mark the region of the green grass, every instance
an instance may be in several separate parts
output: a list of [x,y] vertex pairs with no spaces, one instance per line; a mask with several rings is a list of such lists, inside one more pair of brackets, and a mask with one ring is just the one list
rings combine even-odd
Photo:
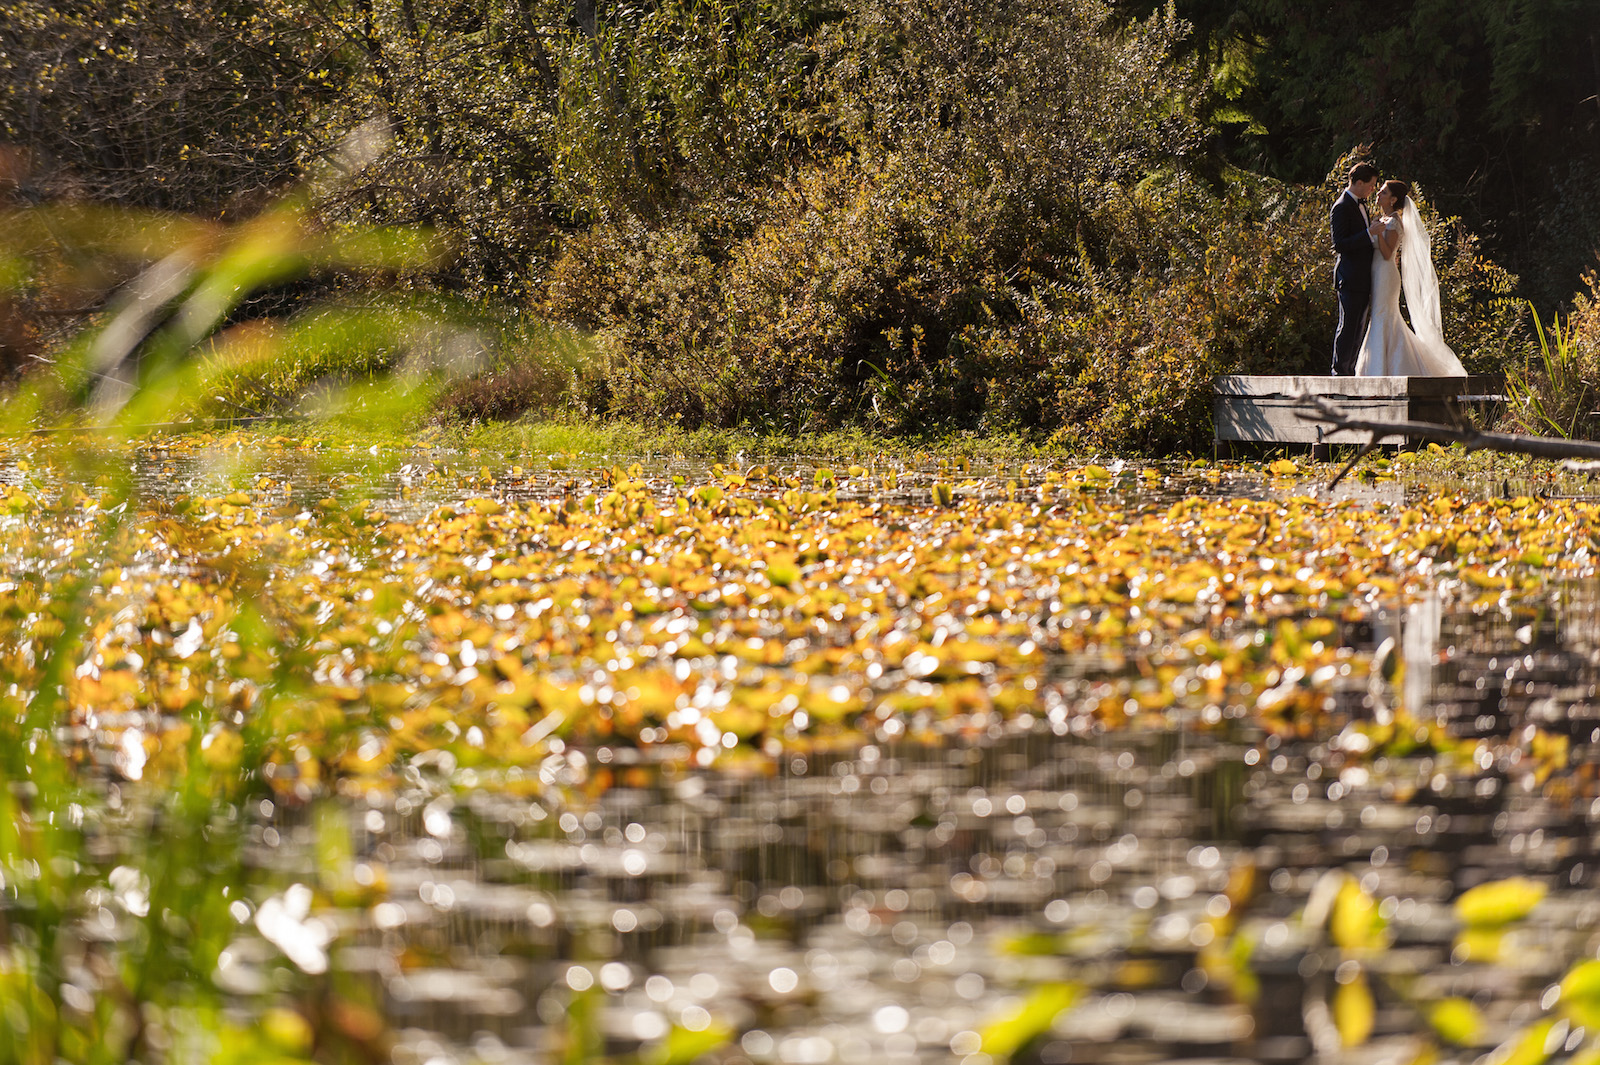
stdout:
[[561,452],[600,456],[681,456],[721,462],[740,461],[751,463],[778,457],[815,457],[838,461],[883,457],[906,461],[943,456],[990,460],[1077,459],[1088,461],[1096,456],[1052,447],[1014,435],[986,436],[969,433],[947,433],[916,437],[897,437],[855,428],[808,434],[765,433],[746,428],[689,428],[632,421],[611,421],[575,415],[441,429],[436,437],[442,442],[488,450],[545,454]]

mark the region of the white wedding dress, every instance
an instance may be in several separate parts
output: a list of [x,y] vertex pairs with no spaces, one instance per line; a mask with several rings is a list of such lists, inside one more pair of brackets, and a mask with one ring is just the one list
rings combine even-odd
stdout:
[[[1388,231],[1398,230],[1401,238],[1392,257],[1386,260],[1378,249],[1374,248],[1370,323],[1356,365],[1356,376],[1424,376],[1457,377],[1467,376],[1463,365],[1442,337],[1438,279],[1431,260],[1431,240],[1413,201],[1408,197],[1403,211],[1384,220]],[[1412,325],[1408,326],[1400,311],[1400,297],[1403,290]]]

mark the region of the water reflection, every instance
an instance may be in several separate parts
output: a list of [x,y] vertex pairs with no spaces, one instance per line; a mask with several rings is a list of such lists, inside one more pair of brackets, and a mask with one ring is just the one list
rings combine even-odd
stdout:
[[[149,498],[202,498],[250,488],[269,487],[282,490],[284,502],[308,508],[329,497],[348,504],[368,500],[399,520],[413,520],[437,505],[484,493],[508,501],[546,503],[605,491],[611,469],[632,470],[659,495],[722,476],[725,466],[678,453],[602,455],[491,453],[425,444],[409,448],[345,447],[305,442],[205,436],[146,442],[130,469],[125,451],[95,449],[90,439],[68,463],[44,453],[25,458],[0,447],[0,485],[37,485],[52,491],[83,480],[86,467],[99,482],[130,473],[135,491]],[[756,470],[772,482],[833,488],[839,500],[897,504],[926,502],[935,484],[949,485],[952,499],[999,499],[1082,478],[1081,463],[1052,459],[948,459],[931,455],[864,458],[859,465],[788,454],[739,455],[728,460],[727,471]],[[1308,467],[1291,475],[1266,477],[1252,464],[1209,465],[1170,460],[1136,464],[1113,460],[1088,481],[1100,497],[1122,504],[1159,505],[1192,495],[1257,500],[1322,494],[1331,501],[1376,506],[1400,505],[1438,487],[1402,482],[1387,474],[1380,480],[1348,478],[1329,494],[1322,487],[1333,467]]]
[[[729,1033],[722,1060],[761,1062],[977,1061],[986,1024],[1015,1010],[1031,989],[1061,981],[1084,991],[1028,1052],[1038,1062],[1412,1060],[1431,1004],[1464,998],[1485,1018],[1469,1057],[1500,1044],[1549,1010],[1546,991],[1600,940],[1600,903],[1592,897],[1596,785],[1583,770],[1600,750],[1595,585],[1563,589],[1559,608],[1535,614],[1446,610],[1435,600],[1396,613],[1406,703],[1447,736],[1491,740],[1465,768],[1426,744],[1395,742],[1373,759],[1360,730],[1388,710],[1363,684],[1339,695],[1346,728],[1334,736],[1287,740],[1240,723],[1228,733],[1073,734],[1042,719],[959,748],[893,742],[784,762],[774,777],[641,765],[629,785],[584,800],[558,786],[533,797],[415,787],[388,803],[348,808],[358,860],[385,871],[382,901],[322,918],[338,928],[332,964],[365,975],[401,1034],[395,1061],[543,1061],[569,1043],[577,1001],[590,1001],[606,1055],[630,1055],[674,1028]],[[1558,887],[1528,918],[1481,943],[1467,940],[1450,904],[1466,887],[1514,874],[1540,875]],[[1383,948],[1360,952],[1340,943],[1338,907],[1349,884],[1370,901]],[[1374,1001],[1369,1042],[1344,1050],[1334,1017],[1340,990],[1358,980]],[[274,865],[300,866],[311,843],[295,811],[274,810]],[[1532,736],[1557,729],[1570,739],[1568,770],[1539,764]],[[245,935],[233,953],[233,978],[271,959]]]
[[1434,665],[1437,654],[1443,611],[1441,598],[1436,592],[1408,605],[1401,638],[1401,656],[1404,668],[1404,679],[1402,693],[1403,705],[1419,709],[1425,706],[1433,685]]

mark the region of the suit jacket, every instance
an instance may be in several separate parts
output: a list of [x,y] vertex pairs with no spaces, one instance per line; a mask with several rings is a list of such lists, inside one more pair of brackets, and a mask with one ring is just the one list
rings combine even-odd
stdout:
[[1332,240],[1335,252],[1335,289],[1370,291],[1372,257],[1374,249],[1362,211],[1355,197],[1346,190],[1334,203],[1331,213]]

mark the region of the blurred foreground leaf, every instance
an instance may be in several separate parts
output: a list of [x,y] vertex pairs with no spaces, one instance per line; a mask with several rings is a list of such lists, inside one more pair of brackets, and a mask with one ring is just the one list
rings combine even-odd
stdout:
[[1555,1021],[1546,1020],[1535,1024],[1496,1049],[1489,1058],[1499,1065],[1540,1065],[1549,1058],[1554,1049],[1548,1045]]
[[714,1022],[703,1030],[693,1031],[680,1025],[674,1025],[665,1038],[642,1057],[643,1065],[689,1065],[701,1057],[727,1045],[733,1038],[733,1030],[721,1022]]
[[1600,960],[1593,959],[1577,963],[1560,982],[1560,1000],[1563,1011],[1577,1023],[1587,1027],[1600,1026]]
[[1376,900],[1354,880],[1350,879],[1344,882],[1333,905],[1330,921],[1330,935],[1336,945],[1346,950],[1358,951],[1376,949],[1382,945],[1385,921],[1379,912]]
[[1493,926],[1509,923],[1526,917],[1548,892],[1548,885],[1525,877],[1514,877],[1479,885],[1462,894],[1454,903],[1454,911],[1457,918],[1467,925],[1473,927]]
[[1353,1047],[1365,1043],[1372,1033],[1377,1008],[1364,972],[1348,983],[1338,985],[1334,993],[1332,1003],[1332,1014],[1334,1022],[1344,1046]]
[[982,1051],[1001,1061],[1007,1060],[1028,1043],[1049,1029],[1058,1015],[1076,1002],[1083,990],[1078,985],[1066,983],[1048,983],[1033,990],[1014,1014],[987,1024],[980,1033]]
[[1474,1046],[1484,1033],[1485,1021],[1481,1011],[1470,1000],[1462,998],[1448,998],[1435,1003],[1427,1012],[1429,1023],[1442,1038],[1456,1045]]

